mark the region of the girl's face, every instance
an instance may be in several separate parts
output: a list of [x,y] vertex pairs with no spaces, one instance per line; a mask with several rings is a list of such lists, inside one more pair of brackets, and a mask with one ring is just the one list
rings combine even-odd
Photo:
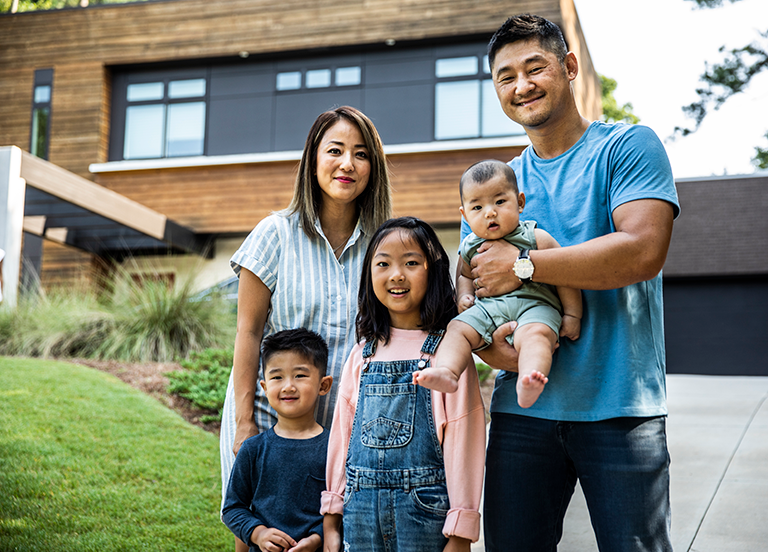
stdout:
[[342,118],[327,130],[321,139],[317,152],[316,169],[316,175],[324,202],[335,202],[346,204],[353,202],[366,189],[371,169],[371,164],[368,150],[361,132],[356,125],[347,120]]
[[371,277],[374,292],[377,298],[388,310],[392,327],[402,329],[419,329],[421,324],[420,309],[427,290],[428,280],[428,267],[425,253],[406,230],[393,230],[377,246],[372,260]]

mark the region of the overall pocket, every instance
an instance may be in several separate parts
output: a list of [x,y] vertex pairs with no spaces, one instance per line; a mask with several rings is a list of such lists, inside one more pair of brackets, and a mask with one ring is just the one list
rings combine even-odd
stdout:
[[361,441],[363,445],[372,448],[392,448],[405,446],[412,440],[416,402],[416,387],[409,382],[392,384],[369,384],[364,386],[364,403],[362,416]]

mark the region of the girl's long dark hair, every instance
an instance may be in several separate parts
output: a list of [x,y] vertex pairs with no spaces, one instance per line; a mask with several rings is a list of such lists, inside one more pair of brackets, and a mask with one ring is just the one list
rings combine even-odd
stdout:
[[427,291],[421,305],[421,329],[428,331],[445,329],[452,318],[458,314],[453,283],[451,278],[448,257],[435,232],[429,224],[415,217],[402,217],[385,221],[375,232],[369,244],[364,260],[359,291],[358,312],[356,319],[356,335],[358,342],[376,340],[388,343],[390,336],[390,318],[388,310],[377,298],[373,288],[371,272],[373,258],[377,248],[384,238],[394,231],[403,231],[410,235],[426,255],[427,271]]

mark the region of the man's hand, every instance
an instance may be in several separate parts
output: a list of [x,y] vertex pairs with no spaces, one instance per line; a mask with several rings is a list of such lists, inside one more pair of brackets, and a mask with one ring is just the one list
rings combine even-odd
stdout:
[[297,545],[296,541],[284,532],[274,528],[269,528],[263,525],[259,525],[253,531],[250,540],[264,552],[281,552]]
[[476,353],[485,363],[494,368],[509,371],[518,372],[518,352],[506,339],[506,337],[513,334],[517,326],[517,322],[505,323],[495,330],[492,336],[493,341],[490,346]]
[[475,300],[475,296],[471,294],[463,295],[459,298],[457,305],[459,313],[463,312],[469,308],[474,305]]
[[520,287],[521,283],[512,270],[519,253],[519,249],[504,240],[485,241],[478,249],[471,262],[471,274],[478,297],[488,297],[499,296],[510,292]]
[[294,547],[287,550],[286,552],[315,552],[322,544],[322,539],[318,534],[314,533],[309,536],[305,538],[300,540]]

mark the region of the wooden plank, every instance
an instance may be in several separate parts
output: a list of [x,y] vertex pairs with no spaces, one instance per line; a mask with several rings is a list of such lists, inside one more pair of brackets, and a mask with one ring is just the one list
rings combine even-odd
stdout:
[[163,239],[165,230],[166,216],[153,211],[147,207],[93,183],[53,164],[23,152],[22,159],[21,177],[31,186],[125,225],[158,239]]

